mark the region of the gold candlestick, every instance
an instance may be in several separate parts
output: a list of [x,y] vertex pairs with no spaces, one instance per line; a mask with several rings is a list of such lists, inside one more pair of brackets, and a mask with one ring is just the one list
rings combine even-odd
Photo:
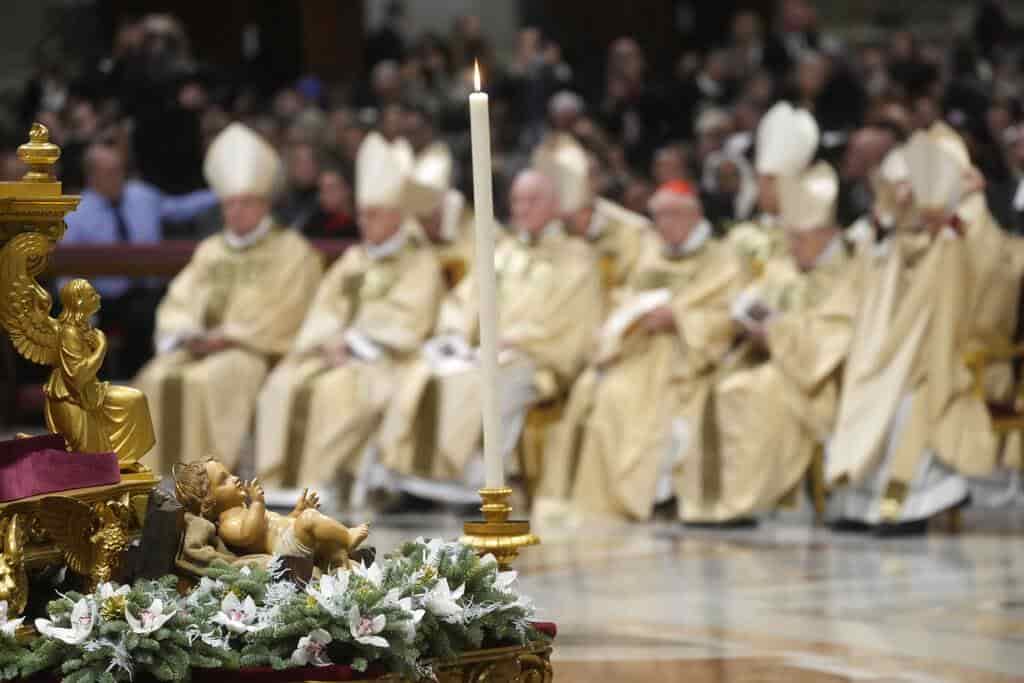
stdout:
[[512,509],[508,501],[512,493],[512,488],[484,488],[478,491],[483,501],[481,511],[484,517],[484,521],[467,521],[464,525],[464,535],[459,541],[474,548],[481,554],[492,553],[502,568],[507,568],[518,555],[520,548],[540,544],[540,539],[530,532],[530,526],[528,520],[508,520]]

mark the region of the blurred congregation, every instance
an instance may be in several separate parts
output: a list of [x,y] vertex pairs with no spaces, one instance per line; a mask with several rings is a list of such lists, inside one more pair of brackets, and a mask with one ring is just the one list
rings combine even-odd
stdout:
[[[445,32],[416,29],[410,2],[375,3],[375,24],[335,39],[296,3],[266,3],[263,21],[305,21],[306,65],[280,57],[273,33],[243,24],[231,64],[193,48],[194,26],[174,12],[118,13],[101,51],[47,41],[34,71],[0,111],[0,181],[22,177],[15,150],[33,120],[43,123],[63,151],[58,170],[66,191],[83,195],[59,248],[100,247],[101,275],[70,269],[50,279],[55,288],[72,275],[88,275],[102,298],[99,326],[116,339],[106,373],[146,391],[159,443],[147,463],[164,474],[178,463],[213,456],[260,477],[271,495],[316,485],[356,507],[473,504],[482,481],[478,339],[468,100],[477,63],[491,104],[495,212],[502,231],[496,248],[505,462],[541,522],[568,525],[590,517],[641,521],[665,515],[693,525],[748,525],[781,507],[802,506],[838,528],[898,534],[923,532],[933,519],[967,505],[1004,506],[1019,499],[1021,432],[1019,303],[1024,257],[1024,16],[1005,0],[959,3],[929,32],[916,13],[924,3],[861,2],[856,29],[836,30],[837,2],[655,2],[595,10],[593,39],[585,15],[526,1],[509,45],[494,45],[481,13],[459,13]],[[190,247],[177,267],[141,278],[119,247],[147,245],[158,251],[176,240]],[[365,21],[365,3],[327,3],[334,22]],[[8,367],[10,391],[38,382],[28,369]]]

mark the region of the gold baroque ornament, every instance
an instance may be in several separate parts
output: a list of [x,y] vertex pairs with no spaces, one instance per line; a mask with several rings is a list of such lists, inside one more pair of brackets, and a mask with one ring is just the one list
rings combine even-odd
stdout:
[[[553,679],[553,669],[550,661],[552,646],[547,642],[534,642],[522,647],[493,648],[464,653],[455,660],[440,662],[431,662],[438,683],[550,683]],[[408,680],[393,674],[374,680],[398,682]]]
[[0,601],[7,601],[9,614],[19,615],[26,606],[28,595],[28,582],[24,559],[24,553],[26,542],[22,519],[16,513],[5,517],[0,517],[0,542],[2,549],[0,556]]
[[119,567],[121,556],[128,546],[135,523],[135,516],[130,506],[120,501],[102,501],[90,504],[72,498],[54,496],[42,500],[35,513],[38,520],[57,547],[62,552],[64,560],[71,571],[89,579],[93,585],[110,581]]

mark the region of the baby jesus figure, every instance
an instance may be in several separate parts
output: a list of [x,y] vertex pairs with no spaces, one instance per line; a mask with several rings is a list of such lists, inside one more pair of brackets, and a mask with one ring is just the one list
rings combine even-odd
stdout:
[[240,555],[277,555],[287,557],[312,558],[320,568],[348,567],[350,554],[368,537],[369,527],[365,524],[350,529],[319,511],[318,495],[305,490],[290,515],[285,516],[266,510],[263,490],[258,480],[244,482],[232,474],[218,461],[211,459],[204,462],[198,461],[176,466],[174,470],[176,498],[188,512],[215,525],[217,537],[232,551]]

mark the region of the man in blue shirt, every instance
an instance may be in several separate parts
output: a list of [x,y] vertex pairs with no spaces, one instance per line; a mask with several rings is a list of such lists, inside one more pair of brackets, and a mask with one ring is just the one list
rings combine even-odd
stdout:
[[[168,196],[149,184],[136,180],[126,180],[124,156],[113,146],[94,144],[85,153],[86,186],[77,210],[66,217],[67,231],[62,243],[76,244],[156,243],[162,241],[162,225],[164,221],[174,222],[187,221],[215,205],[218,201],[212,192],[204,190],[178,196]],[[119,377],[132,377],[149,356],[152,348],[155,309],[162,295],[162,285],[151,281],[121,277],[96,277],[91,281],[102,298],[101,325],[108,333],[113,329],[123,341],[117,364],[110,372]]]

